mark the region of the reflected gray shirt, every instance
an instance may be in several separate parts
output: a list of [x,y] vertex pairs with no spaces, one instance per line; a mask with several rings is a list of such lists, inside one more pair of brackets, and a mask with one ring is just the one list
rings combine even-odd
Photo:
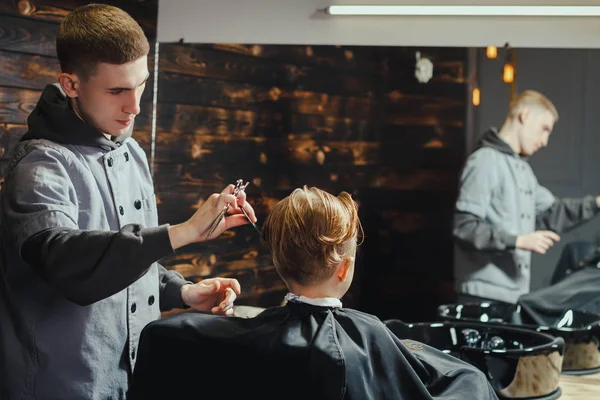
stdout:
[[515,303],[521,295],[529,292],[530,279],[531,252],[515,248],[516,237],[540,229],[551,230],[559,233],[576,227],[595,216],[599,212],[594,195],[578,199],[556,199],[549,190],[539,184],[528,162],[517,155],[497,134],[496,129],[485,132],[478,147],[468,158],[461,174],[459,195],[455,206],[454,229],[455,245],[454,258],[455,292],[486,298]]

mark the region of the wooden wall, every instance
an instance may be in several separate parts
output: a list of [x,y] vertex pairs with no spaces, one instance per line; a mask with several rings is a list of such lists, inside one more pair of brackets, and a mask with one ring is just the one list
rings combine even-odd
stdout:
[[[161,222],[184,221],[205,197],[240,178],[251,182],[247,192],[261,222],[277,201],[305,183],[336,193],[345,189],[356,198],[367,239],[361,247],[357,277],[345,303],[383,316],[417,320],[433,315],[436,304],[452,298],[451,216],[460,166],[464,156],[464,120],[466,113],[466,49],[452,48],[425,49],[381,47],[294,46],[215,44],[200,45],[160,44],[155,175]],[[214,276],[238,277],[244,290],[241,303],[266,306],[280,303],[285,290],[254,230],[246,225],[208,243],[191,246],[162,262],[193,280]],[[415,50],[435,61],[434,79],[423,85],[414,78]]]
[[[261,222],[275,203],[300,185],[314,185],[331,192],[349,191],[359,203],[366,239],[359,252],[355,282],[344,303],[384,317],[397,317],[412,321],[434,318],[435,305],[452,299],[452,278],[451,215],[460,165],[464,157],[464,119],[466,112],[466,48],[418,48],[369,47],[160,44],[156,138],[151,142],[152,81],[142,99],[142,114],[137,118],[135,136],[147,151],[154,173],[161,222],[177,223],[188,218],[207,196],[240,178],[251,182],[247,194]],[[59,72],[54,45],[58,24],[67,12],[88,1],[62,0],[46,1],[0,0],[0,180],[4,173],[10,150],[26,130],[26,119],[45,85],[55,81]],[[248,226],[230,231],[209,243],[190,246],[161,261],[194,281],[213,276],[238,277],[244,291],[239,303],[266,306],[279,304],[286,290],[252,228]],[[110,0],[136,17],[153,41],[157,14],[157,0]],[[417,82],[413,74],[416,50],[434,61],[434,79],[425,85]]]

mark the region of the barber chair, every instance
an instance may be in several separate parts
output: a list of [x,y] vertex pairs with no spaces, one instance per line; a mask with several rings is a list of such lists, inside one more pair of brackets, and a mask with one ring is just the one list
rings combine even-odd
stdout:
[[600,262],[600,248],[590,241],[576,241],[568,243],[564,246],[563,250],[555,268],[550,284],[553,285],[559,282],[572,273],[587,266],[594,266]]
[[597,266],[600,261],[600,251],[592,242],[581,241],[569,243],[565,246],[553,275],[551,285],[534,291],[519,298],[517,304],[512,304],[495,301],[475,301],[462,304],[446,304],[438,307],[438,319],[445,321],[476,323],[526,329],[551,335],[564,339],[565,351],[561,373],[571,375],[586,375],[600,372],[600,270]]
[[395,335],[404,340],[409,339],[427,344],[471,364],[485,373],[492,387],[500,399],[521,399],[552,400],[561,397],[559,381],[564,349],[564,342],[562,338],[553,337],[544,333],[503,326],[495,326],[481,323],[471,322],[414,323],[408,324],[399,320],[391,319],[384,322]]
[[441,320],[447,321],[471,323],[478,323],[493,326],[499,326],[525,329],[550,335],[562,339],[565,344],[565,352],[561,370],[563,374],[574,375],[582,375],[600,372],[600,352],[598,348],[600,336],[600,316],[588,312],[569,309],[552,317],[547,317],[542,321],[525,307],[519,305],[496,302],[482,302],[480,303],[454,304],[443,305],[438,308],[438,315]]

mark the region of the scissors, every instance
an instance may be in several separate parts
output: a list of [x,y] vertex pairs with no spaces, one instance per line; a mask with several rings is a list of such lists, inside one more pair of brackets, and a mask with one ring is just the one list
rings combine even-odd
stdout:
[[[226,205],[217,217],[213,223],[206,237],[207,240],[214,232],[216,228],[224,217],[226,213],[229,209],[232,204],[228,203]],[[237,179],[233,194],[237,199],[241,191],[245,190],[249,183],[247,181],[244,185],[242,179]],[[248,215],[243,206],[240,206],[241,211],[254,228],[260,235],[260,231],[254,222],[251,221]]]

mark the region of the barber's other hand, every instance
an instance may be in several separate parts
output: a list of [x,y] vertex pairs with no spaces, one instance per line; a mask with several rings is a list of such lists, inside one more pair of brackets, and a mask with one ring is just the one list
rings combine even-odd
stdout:
[[184,285],[181,290],[182,299],[185,304],[196,310],[206,312],[212,312],[213,314],[230,315],[233,313],[233,304],[236,298],[241,292],[240,284],[236,279],[226,278],[210,278],[194,284]]
[[518,236],[516,242],[516,247],[521,249],[528,250],[536,252],[540,254],[545,254],[549,248],[553,246],[555,242],[559,242],[560,238],[555,232],[549,231],[536,231],[526,235]]

